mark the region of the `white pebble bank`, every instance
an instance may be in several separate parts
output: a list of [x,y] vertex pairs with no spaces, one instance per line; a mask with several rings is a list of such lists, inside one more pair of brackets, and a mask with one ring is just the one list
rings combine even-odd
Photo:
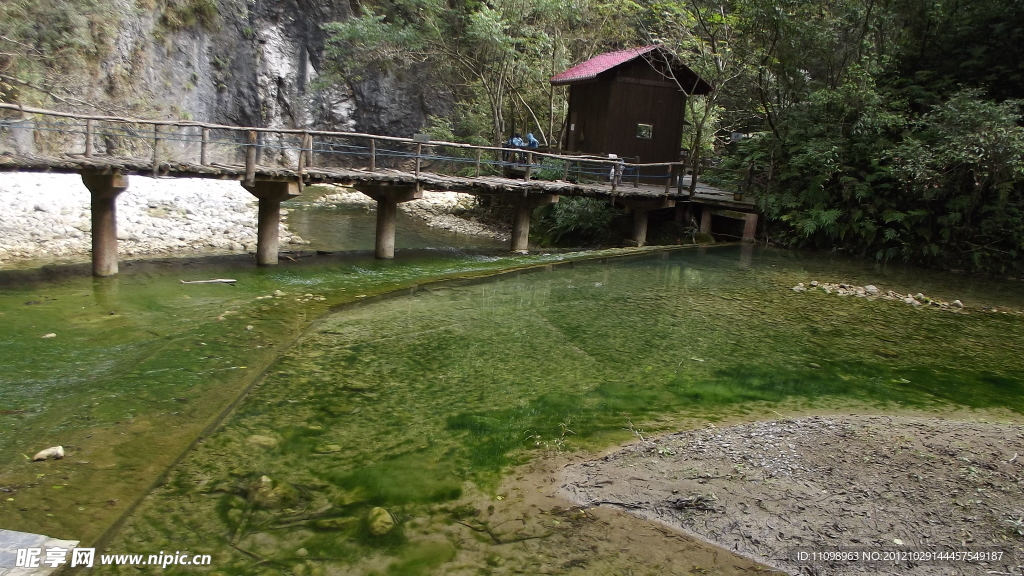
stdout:
[[[171,178],[159,179],[131,175],[128,189],[117,198],[118,251],[122,256],[159,255],[181,252],[210,251],[219,253],[253,251],[256,247],[257,200],[235,181]],[[43,258],[70,258],[89,254],[91,247],[90,193],[76,174],[0,173],[0,266],[12,260]],[[292,235],[282,222],[280,236],[281,244],[302,243],[302,239]]]

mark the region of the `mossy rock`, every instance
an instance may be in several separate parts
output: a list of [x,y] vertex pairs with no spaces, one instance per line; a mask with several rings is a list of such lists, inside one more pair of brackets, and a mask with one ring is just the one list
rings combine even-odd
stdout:
[[249,498],[252,503],[259,507],[268,509],[281,508],[293,505],[298,501],[298,491],[290,485],[284,482],[277,482],[266,476],[262,476],[260,479],[253,483],[249,491]]
[[369,512],[367,518],[367,526],[370,533],[375,536],[382,536],[388,533],[394,528],[395,524],[394,519],[386,509],[379,507],[374,507]]
[[716,241],[712,234],[704,232],[696,232],[693,237],[695,243],[699,245],[710,244],[716,243]]

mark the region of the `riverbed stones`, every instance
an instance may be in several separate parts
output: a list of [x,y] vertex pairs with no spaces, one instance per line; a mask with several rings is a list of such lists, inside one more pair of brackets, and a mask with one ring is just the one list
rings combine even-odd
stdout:
[[834,294],[842,296],[852,296],[864,298],[869,300],[880,299],[900,301],[910,306],[919,307],[925,305],[946,310],[961,310],[965,307],[959,299],[952,302],[946,302],[932,298],[920,292],[913,295],[909,294],[903,294],[890,290],[884,292],[874,285],[859,286],[843,282],[839,283],[821,282],[814,280],[809,283],[809,287],[802,282],[790,289],[796,292],[806,292],[819,289],[826,294]]
[[367,518],[367,524],[369,532],[375,536],[382,536],[390,532],[394,527],[395,523],[393,518],[389,512],[385,509],[380,507],[374,507],[369,512]]

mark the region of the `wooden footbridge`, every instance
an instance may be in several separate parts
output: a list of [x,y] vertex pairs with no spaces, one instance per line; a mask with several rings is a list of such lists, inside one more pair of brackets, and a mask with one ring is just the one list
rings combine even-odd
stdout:
[[[752,241],[757,218],[753,203],[732,193],[698,183],[691,189],[692,179],[683,163],[642,164],[591,156],[556,154],[434,141],[420,134],[411,139],[357,133],[227,126],[187,121],[158,121],[64,113],[0,103],[0,172],[21,171],[79,173],[91,194],[93,275],[102,276],[117,274],[116,197],[128,187],[128,176],[236,179],[258,199],[257,265],[277,264],[280,202],[298,196],[305,186],[322,183],[348,185],[378,201],[376,257],[393,258],[397,204],[422,197],[423,189],[504,195],[517,202],[511,244],[512,251],[527,250],[530,218],[535,207],[558,201],[559,196],[588,196],[630,208],[634,215],[633,243],[645,244],[649,211],[675,206],[680,215],[694,206],[701,207],[701,231],[710,231],[712,215],[745,220],[743,238]],[[620,176],[610,181],[612,171]]]

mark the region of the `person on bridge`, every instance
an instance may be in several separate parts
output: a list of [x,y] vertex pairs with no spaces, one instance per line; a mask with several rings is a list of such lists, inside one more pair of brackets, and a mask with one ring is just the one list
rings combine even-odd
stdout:
[[527,133],[526,140],[526,144],[529,148],[533,148],[535,149],[539,147],[539,142],[532,133]]

